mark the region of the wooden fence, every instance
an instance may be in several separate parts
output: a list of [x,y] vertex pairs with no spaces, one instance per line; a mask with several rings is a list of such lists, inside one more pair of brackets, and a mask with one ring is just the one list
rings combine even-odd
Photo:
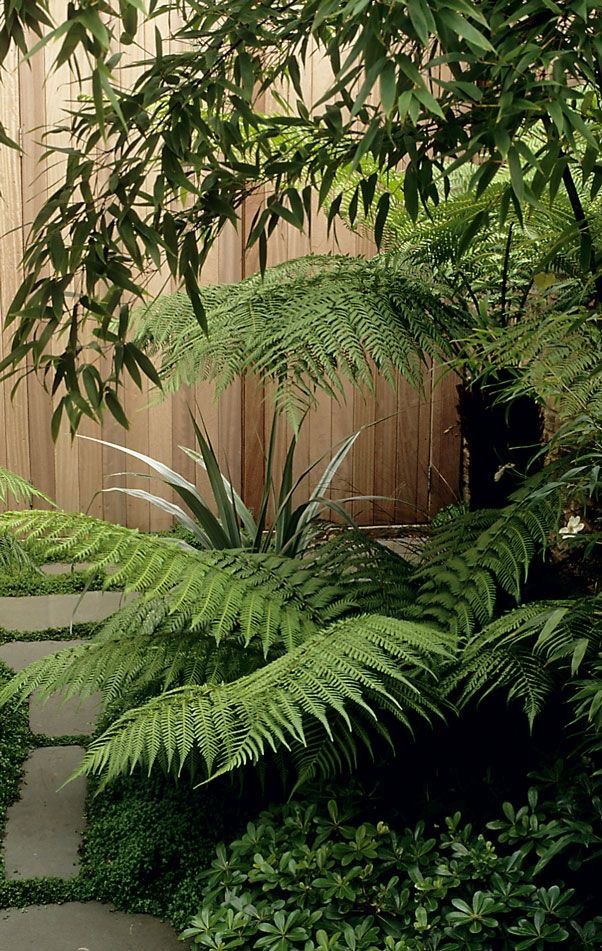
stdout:
[[[297,455],[299,472],[348,434],[373,419],[387,418],[362,433],[341,471],[332,497],[354,494],[392,497],[400,501],[377,500],[354,504],[354,514],[364,525],[422,521],[458,497],[461,450],[454,378],[447,376],[439,383],[437,370],[426,368],[422,393],[400,379],[395,388],[375,377],[373,394],[363,395],[349,388],[343,403],[323,396],[305,423]],[[270,420],[270,397],[253,379],[237,382],[216,404],[209,386],[203,385],[150,405],[151,394],[127,382],[124,401],[131,426],[126,433],[108,415],[101,428],[85,419],[80,432],[142,451],[181,471],[187,477],[202,482],[199,468],[178,449],[195,443],[188,407],[201,414],[237,488],[250,503],[257,500],[263,476],[263,447]],[[123,479],[110,479],[112,473],[141,469],[119,452],[77,438],[73,443],[65,429],[54,444],[49,433],[53,401],[34,377],[26,379],[11,400],[11,382],[0,383],[0,463],[26,477],[68,510],[86,510],[114,521],[144,529],[166,528],[168,517],[145,504],[116,493],[99,494],[103,487],[125,483]],[[21,260],[30,224],[49,188],[61,178],[61,160],[41,163],[43,129],[59,122],[77,93],[66,66],[53,73],[48,67],[51,54],[43,50],[27,65],[12,59],[0,85],[0,119],[11,136],[21,142],[23,152],[0,148],[0,314],[1,320],[21,278]],[[270,263],[298,257],[310,251],[371,255],[371,242],[340,229],[328,237],[324,221],[316,215],[307,235],[286,226],[274,235],[270,245]],[[245,250],[245,233],[259,198],[253,198],[243,210],[239,229],[230,228],[222,234],[204,271],[204,281],[234,282],[257,269],[256,252]],[[318,60],[308,70],[305,81],[315,100],[328,78]],[[0,355],[9,345],[10,331],[5,329],[0,340]],[[67,0],[56,0],[55,17],[59,21]],[[313,483],[322,469],[318,465],[308,480]],[[127,485],[148,485],[129,476]],[[284,434],[278,452],[284,457]]]

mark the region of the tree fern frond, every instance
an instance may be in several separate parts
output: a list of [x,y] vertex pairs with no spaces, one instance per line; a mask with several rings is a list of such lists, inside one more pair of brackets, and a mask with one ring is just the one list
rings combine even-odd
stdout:
[[208,779],[258,760],[271,750],[306,743],[306,726],[317,723],[331,737],[333,722],[342,721],[350,731],[353,727],[352,709],[358,709],[376,721],[378,711],[384,708],[407,726],[413,713],[426,717],[441,712],[436,698],[433,664],[449,656],[449,639],[426,626],[377,616],[360,616],[337,623],[307,639],[305,643],[251,674],[229,684],[185,687],[166,693],[121,717],[87,749],[80,773],[105,773],[107,780],[140,764],[149,770],[157,760],[180,772],[195,751],[201,756]]
[[[389,746],[393,753],[395,748],[390,734],[385,725],[371,718],[363,717],[361,710],[354,711],[353,732],[350,732],[342,721],[333,722],[330,737],[318,723],[310,724],[305,728],[305,744],[292,744],[289,756],[296,776],[296,781],[291,793],[292,795],[301,787],[316,780],[331,779],[345,772],[350,773],[357,769],[361,749],[366,751],[371,760],[375,759],[374,739]],[[282,771],[287,772],[288,762],[284,761]]]
[[433,529],[432,536],[424,551],[422,564],[414,578],[420,584],[412,615],[452,630],[455,634],[467,636],[493,618],[496,608],[498,587],[518,601],[532,560],[536,553],[544,551],[550,534],[558,525],[560,514],[558,502],[553,498],[534,500],[522,493],[502,510],[483,510],[459,515],[451,521]]
[[319,389],[338,399],[342,395],[344,378],[363,388],[372,386],[372,363],[389,380],[397,370],[419,381],[425,354],[449,353],[449,340],[465,332],[470,322],[466,313],[446,303],[446,292],[417,276],[416,269],[405,269],[383,256],[372,261],[336,256],[311,256],[267,269],[263,278],[257,274],[235,285],[207,287],[201,290],[209,327],[208,335],[198,327],[189,298],[184,293],[160,297],[138,313],[140,341],[161,353],[161,374],[167,390],[204,380],[213,380],[219,393],[243,373],[252,372],[274,384],[276,405],[298,421],[305,407],[314,401],[314,390]]
[[31,511],[0,515],[0,526],[25,539],[40,554],[51,552],[72,561],[88,561],[99,567],[113,566],[110,582],[153,599],[162,598],[170,614],[185,619],[191,631],[205,631],[218,642],[235,632],[248,644],[252,639],[260,641],[266,655],[277,642],[288,648],[293,647],[324,624],[349,611],[349,590],[333,585],[329,579],[299,561],[274,554],[251,553],[240,550],[198,551],[169,538],[148,535],[87,516],[60,512]]
[[360,611],[403,617],[408,606],[415,601],[417,587],[413,581],[415,566],[387,548],[361,530],[346,529],[336,532],[332,538],[315,549],[311,563],[325,576],[336,577],[341,585],[348,588],[354,603]]
[[[404,198],[404,172],[389,171],[385,177],[376,166],[371,170],[377,175],[376,194],[388,192],[390,205],[382,237],[382,247],[390,253],[395,252],[406,262],[416,267],[428,266],[436,277],[448,281],[459,298],[469,292],[498,317],[497,324],[503,324],[509,312],[523,318],[525,297],[540,277],[561,282],[555,292],[557,302],[568,301],[572,306],[586,294],[590,275],[581,260],[581,234],[568,198],[562,190],[553,197],[544,195],[538,204],[525,209],[519,219],[514,208],[508,209],[503,226],[499,222],[499,207],[510,176],[507,169],[501,169],[495,181],[477,195],[471,184],[471,176],[465,168],[458,169],[449,177],[450,191],[445,200],[430,204],[414,221],[407,211]],[[335,190],[343,194],[342,211],[350,227],[362,234],[372,235],[377,202],[373,203],[371,213],[366,218],[349,216],[351,198],[359,184],[360,173],[344,166],[335,180]],[[594,195],[584,184],[576,184],[594,246],[602,247],[602,194]]]
[[0,694],[2,704],[16,696],[23,700],[35,692],[42,698],[60,693],[64,698],[83,697],[100,692],[107,707],[118,702],[121,708],[136,704],[147,689],[156,692],[187,684],[219,683],[232,680],[259,667],[265,662],[261,650],[242,649],[239,641],[217,643],[190,630],[184,617],[170,615],[162,601],[134,603],[112,616],[91,639],[80,645],[64,649],[31,664],[16,674]]
[[1,466],[0,467],[0,503],[5,504],[11,496],[16,503],[30,503],[33,498],[38,498],[43,500],[49,504],[53,504],[44,493],[37,489],[27,480],[13,472]]
[[38,572],[39,568],[25,546],[11,534],[5,531],[0,531],[0,568],[4,570],[15,570],[26,569],[32,572]]
[[531,723],[557,686],[557,674],[566,685],[578,674],[583,666],[597,656],[602,644],[602,596],[581,599],[535,602],[506,613],[467,640],[443,686],[444,693],[458,696],[460,707],[478,697],[484,697],[499,689],[507,688],[509,699],[520,700]]

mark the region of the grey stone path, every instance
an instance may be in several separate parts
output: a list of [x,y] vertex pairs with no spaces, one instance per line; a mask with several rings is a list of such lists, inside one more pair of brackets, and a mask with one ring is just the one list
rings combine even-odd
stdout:
[[40,748],[33,750],[26,763],[20,799],[9,808],[5,842],[5,866],[7,879],[22,879],[47,876],[69,879],[77,875],[79,863],[78,851],[84,826],[85,782],[83,778],[75,780],[60,788],[80,762],[84,751],[78,746]]
[[0,911],[0,947],[5,951],[82,951],[183,951],[183,946],[169,926],[146,915],[128,915],[114,911],[108,906],[95,903],[72,903],[33,907],[23,910]]
[[[69,736],[76,734],[92,734],[100,711],[100,698],[95,696],[83,700],[73,699],[65,701],[59,696],[53,696],[44,700],[37,700],[35,693],[30,700],[29,722],[32,732],[52,737]],[[80,639],[67,641],[15,641],[0,646],[0,658],[17,672],[35,661],[64,649],[83,643]]]
[[55,627],[67,627],[72,623],[79,623],[102,620],[114,613],[127,600],[120,591],[95,591],[78,594],[62,594],[19,597],[15,598],[0,597],[0,627],[12,631],[37,631]]
[[[32,751],[25,765],[20,799],[8,811],[4,851],[6,878],[25,879],[48,876],[68,879],[78,875],[80,837],[84,828],[85,779],[77,779],[60,788],[80,761],[84,748],[75,745],[38,748]],[[146,915],[126,915],[102,904],[73,902],[61,905],[33,906],[23,909],[0,910],[0,951],[150,951],[175,951],[183,946],[170,926]],[[12,630],[42,630],[50,627],[67,626],[73,619],[73,611],[81,595],[57,595],[31,598],[0,598],[0,626]],[[31,700],[29,720],[32,731],[54,737],[93,732],[100,701],[95,696],[83,702],[54,699],[42,703],[34,695]],[[73,641],[14,641],[0,646],[0,659],[16,670],[42,657],[81,642]],[[75,620],[100,620],[114,612],[123,600],[118,592],[88,592],[78,607]]]
[[93,566],[89,563],[85,562],[66,563],[62,562],[55,562],[51,563],[47,563],[40,566],[42,572],[49,575],[65,574],[73,572],[84,571],[88,570]]

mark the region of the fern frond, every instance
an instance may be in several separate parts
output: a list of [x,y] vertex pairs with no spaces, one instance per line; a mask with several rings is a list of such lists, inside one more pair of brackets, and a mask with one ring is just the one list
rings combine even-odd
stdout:
[[5,504],[10,496],[17,503],[30,503],[33,498],[38,498],[43,500],[49,504],[53,504],[44,493],[37,489],[27,480],[13,472],[1,466],[0,467],[0,503]]
[[65,699],[101,693],[106,708],[118,702],[122,707],[135,705],[148,689],[155,693],[186,684],[218,683],[233,680],[244,672],[250,672],[265,663],[262,651],[248,647],[244,651],[240,642],[235,640],[219,643],[190,630],[184,617],[170,615],[162,600],[132,604],[113,615],[91,639],[82,644],[64,649],[31,664],[16,674],[0,694],[0,704],[16,697],[23,701],[34,692],[42,699],[58,693]]
[[320,626],[348,612],[350,603],[347,590],[332,584],[330,580],[299,561],[272,554],[249,553],[241,550],[199,551],[169,538],[148,535],[87,516],[61,512],[30,511],[0,515],[0,527],[13,532],[41,555],[51,552],[72,562],[87,561],[100,568],[112,566],[111,583],[154,600],[161,597],[170,615],[185,620],[190,631],[203,631],[218,642],[234,634],[247,644],[252,640],[260,641],[266,655],[274,645],[280,644],[288,649],[300,643]]
[[377,616],[361,616],[338,622],[307,639],[305,643],[248,676],[228,684],[184,687],[167,693],[134,710],[130,710],[89,746],[79,772],[89,774],[104,773],[108,780],[139,765],[150,770],[155,762],[180,772],[196,752],[202,759],[208,779],[259,760],[269,751],[306,744],[307,724],[318,724],[328,736],[332,736],[332,724],[338,720],[353,731],[353,708],[378,721],[378,711],[385,711],[407,726],[413,715],[429,717],[440,712],[435,690],[434,664],[449,656],[449,639],[426,626]]
[[[382,247],[415,267],[429,267],[435,276],[450,283],[459,299],[467,293],[482,300],[494,314],[503,317],[512,312],[522,320],[525,298],[540,277],[562,282],[555,291],[557,302],[564,300],[573,305],[587,293],[591,275],[582,265],[580,232],[567,196],[561,191],[552,199],[544,195],[539,205],[526,208],[519,221],[514,208],[509,208],[502,227],[499,220],[499,209],[510,178],[508,171],[501,168],[493,183],[477,196],[471,185],[471,173],[466,169],[457,169],[449,178],[451,189],[445,200],[430,204],[414,222],[404,204],[404,172],[388,171],[385,176],[377,166],[371,169],[377,176],[376,196],[386,191],[390,197],[390,206],[382,238]],[[373,211],[367,218],[350,216],[350,206],[358,204],[354,195],[360,186],[359,180],[369,169],[362,164],[362,174],[345,167],[339,172],[334,189],[343,195],[342,212],[349,226],[361,234],[371,235],[374,227]],[[594,246],[602,247],[602,195],[592,196],[586,185],[577,184],[580,199]],[[379,207],[376,200],[371,209]]]
[[358,610],[367,613],[371,612],[403,618],[407,607],[415,601],[417,587],[413,581],[413,574],[415,566],[387,548],[361,530],[346,529],[336,532],[330,540],[318,546],[313,554],[312,563],[323,576],[336,578],[341,585],[348,588],[352,599]]
[[372,362],[384,377],[392,380],[395,370],[419,381],[425,354],[449,353],[449,340],[467,331],[467,313],[446,303],[446,291],[421,278],[414,269],[405,269],[383,256],[372,261],[336,256],[311,256],[266,269],[265,276],[255,275],[235,285],[207,287],[201,290],[209,327],[208,335],[199,327],[186,294],[161,296],[138,313],[138,339],[161,354],[161,376],[168,391],[206,379],[215,382],[218,393],[247,371],[274,384],[276,405],[298,420],[318,389],[340,398],[345,378],[360,387],[372,387]]
[[473,337],[479,361],[490,367],[514,367],[516,374],[515,383],[504,388],[503,399],[509,400],[519,395],[531,396],[557,413],[562,423],[585,414],[596,420],[602,421],[602,368],[600,364],[600,353],[602,349],[602,335],[597,314],[573,306],[565,311],[556,309],[543,315],[536,310],[529,312],[517,323],[496,331],[482,329]]
[[444,693],[458,695],[460,706],[504,688],[508,688],[508,699],[520,700],[531,723],[558,686],[558,676],[566,685],[597,655],[602,644],[602,596],[581,599],[535,602],[505,613],[467,641],[452,668],[443,688]]
[[0,568],[4,570],[15,570],[26,569],[34,573],[39,571],[38,567],[28,551],[25,545],[20,542],[8,532],[0,531]]
[[414,577],[420,584],[414,607],[415,616],[460,635],[468,635],[491,620],[495,612],[498,588],[518,602],[533,556],[545,550],[549,535],[558,525],[560,513],[557,501],[552,498],[534,500],[525,498],[522,494],[502,510],[485,510],[463,514],[434,529],[431,539],[425,548],[422,565]]

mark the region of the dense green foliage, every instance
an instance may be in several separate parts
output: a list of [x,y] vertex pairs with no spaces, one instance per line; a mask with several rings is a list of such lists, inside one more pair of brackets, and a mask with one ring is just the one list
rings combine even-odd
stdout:
[[[124,369],[138,382],[144,373],[156,381],[156,370],[129,335],[132,300],[143,298],[146,278],[163,260],[188,293],[198,322],[207,323],[197,279],[208,249],[226,222],[238,220],[245,196],[267,186],[267,198],[251,225],[251,240],[258,240],[265,261],[267,236],[281,219],[302,228],[319,204],[333,221],[342,210],[343,194],[332,187],[342,167],[359,173],[352,204],[374,212],[375,235],[380,242],[391,202],[389,190],[376,190],[378,174],[406,165],[402,199],[413,220],[424,203],[441,198],[455,166],[473,167],[476,190],[483,190],[504,167],[510,175],[498,207],[502,215],[538,203],[546,189],[565,192],[571,208],[570,229],[579,233],[581,266],[592,274],[601,298],[596,249],[579,194],[580,185],[594,198],[600,190],[600,11],[596,0],[569,0],[564,4],[493,0],[478,4],[465,0],[409,1],[392,5],[388,0],[302,0],[298,4],[233,0],[225,14],[212,3],[155,4],[139,21],[137,4],[79,1],[54,33],[61,41],[57,62],[65,62],[85,49],[92,65],[92,96],[81,97],[71,119],[73,137],[65,178],[38,213],[26,251],[26,278],[10,309],[15,328],[12,350],[3,361],[4,370],[18,371],[25,361],[68,389],[56,409],[54,432],[64,411],[75,428],[84,412],[96,417],[105,404],[121,422],[125,419],[119,396],[119,378]],[[143,21],[152,21],[177,6],[180,17],[171,19],[174,49],[164,44],[165,20],[155,34],[155,51],[132,88],[124,88],[116,77],[120,58],[114,47],[118,35],[132,43]],[[0,56],[13,44],[28,47],[24,25],[38,31],[48,19],[45,4],[31,0],[5,7]],[[332,69],[332,83],[316,103],[302,71],[318,55]],[[281,82],[295,104],[274,112],[271,94]],[[109,352],[108,370],[100,372],[98,354]],[[94,335],[81,336],[83,323],[94,324]],[[60,354],[51,349],[56,338],[66,341]]]
[[196,908],[202,884],[200,877],[212,860],[216,844],[242,826],[252,811],[252,796],[242,809],[237,787],[208,791],[195,791],[185,783],[176,784],[158,776],[147,780],[137,776],[119,781],[100,793],[92,783],[87,802],[87,818],[79,879],[80,893],[130,912],[148,913],[171,920],[179,930],[185,925]]
[[527,804],[517,810],[505,802],[502,816],[481,829],[463,823],[459,812],[431,829],[421,822],[414,828],[395,830],[395,822],[377,812],[382,803],[350,800],[297,802],[267,812],[248,825],[246,834],[226,848],[221,846],[206,880],[204,901],[186,934],[205,948],[267,948],[279,951],[371,951],[443,948],[450,949],[541,948],[560,943],[570,947],[595,948],[602,938],[602,920],[597,915],[596,887],[586,870],[577,893],[562,880],[567,873],[572,880],[600,854],[602,839],[599,784],[581,773],[561,792],[556,785],[530,788]]
[[[14,700],[66,690],[67,696],[103,694],[105,719],[87,746],[80,772],[92,775],[83,870],[75,882],[1,883],[2,903],[95,898],[168,916],[180,925],[201,905],[188,933],[200,947],[313,951],[597,947],[602,941],[595,891],[601,856],[602,608],[600,590],[602,418],[599,309],[602,301],[601,14],[594,0],[555,2],[320,0],[179,4],[172,50],[156,32],[155,52],[130,89],[116,82],[115,36],[134,43],[139,24],[135,6],[79,1],[58,29],[61,63],[84,47],[93,66],[92,93],[74,107],[65,179],[41,208],[26,246],[24,282],[9,310],[15,336],[0,373],[39,371],[59,393],[52,427],[109,411],[126,425],[118,390],[122,373],[169,387],[208,379],[221,391],[244,373],[256,373],[297,427],[319,389],[334,396],[372,383],[374,368],[391,382],[398,371],[417,382],[432,358],[463,375],[462,404],[532,413],[537,423],[527,445],[504,444],[486,477],[503,488],[489,508],[457,506],[435,522],[418,561],[410,564],[350,529],[316,546],[309,528],[347,441],[306,505],[292,509],[294,438],[275,492],[269,438],[266,487],[256,516],[235,493],[200,429],[196,456],[212,483],[210,504],[179,474],[132,450],[175,490],[186,509],[138,490],[121,489],[175,514],[189,536],[146,535],[82,515],[40,510],[0,515],[0,563],[13,571],[0,593],[74,589],[103,581],[137,595],[81,644],[35,663],[3,685],[0,696],[10,733],[0,733],[1,807],[14,799],[21,759],[35,742]],[[374,237],[381,252],[372,261],[316,256],[266,269],[269,237],[280,221],[303,228],[319,209]],[[239,222],[245,198],[260,190],[263,197],[245,231],[259,244],[262,272],[233,287],[198,288],[204,258],[226,221]],[[258,778],[267,800],[282,799],[282,790],[344,772],[368,780],[354,813],[344,795],[327,806],[323,794],[266,812],[203,873],[217,836],[230,839],[253,811]],[[45,24],[45,6],[27,1],[6,6],[0,28],[0,58]],[[331,65],[334,79],[320,102],[310,101],[302,69],[317,55]],[[539,769],[551,748],[560,751],[572,776],[536,776],[528,795],[521,785],[525,763]],[[147,302],[144,282],[165,262],[181,291]],[[88,574],[46,579],[37,568],[45,558],[92,563]],[[0,468],[0,499],[31,503],[35,489]],[[368,792],[390,768],[388,746],[399,758],[373,802]],[[526,804],[516,811],[501,789],[513,784]],[[485,787],[495,800],[494,821],[483,821]],[[143,14],[151,22],[174,9],[169,0]],[[505,727],[517,763],[499,741]],[[236,769],[241,790],[224,785]],[[454,810],[462,801],[469,825]]]

